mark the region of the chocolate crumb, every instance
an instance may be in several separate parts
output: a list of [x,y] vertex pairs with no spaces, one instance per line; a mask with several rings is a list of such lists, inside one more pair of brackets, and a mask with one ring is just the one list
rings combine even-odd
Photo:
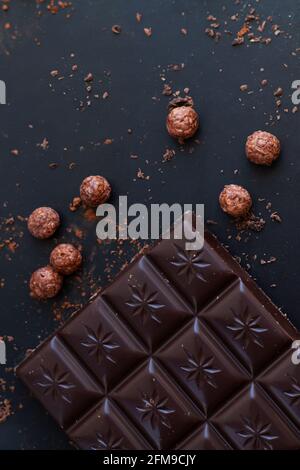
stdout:
[[111,29],[113,33],[118,35],[119,34],[120,34],[122,30],[121,26],[116,24],[117,25],[113,25]]
[[74,197],[72,201],[69,205],[69,210],[72,212],[74,212],[78,210],[81,205],[81,198],[77,196],[78,197]]
[[171,149],[167,148],[164,153],[163,156],[163,162],[166,162],[172,160],[176,153],[174,149]]
[[279,216],[278,212],[273,212],[270,216],[271,220],[279,223],[282,223],[282,219],[280,215]]
[[265,221],[262,217],[258,217],[251,213],[247,218],[241,219],[236,222],[236,226],[237,230],[241,231],[250,230],[255,232],[259,232],[263,230],[265,226],[266,222]]
[[277,97],[281,97],[283,94],[283,89],[280,87],[276,89],[274,93],[274,96]]
[[262,259],[260,260],[260,264],[262,265],[266,265],[271,264],[277,261],[277,258],[273,256],[271,256],[268,260]]
[[37,145],[45,151],[46,150],[49,148],[49,142],[47,138],[45,137],[41,143]]
[[147,37],[151,37],[152,35],[152,28],[150,27],[145,27],[144,30],[144,32]]
[[138,168],[137,173],[137,178],[140,179],[145,180],[149,180],[150,178],[150,176],[146,176],[144,172],[143,172],[141,168]]
[[166,84],[165,83],[163,89],[162,94],[166,96],[171,96],[172,94],[172,89],[170,85]]
[[207,219],[206,222],[207,225],[213,226],[218,225],[218,222],[215,221],[211,219]]
[[238,46],[244,44],[244,37],[238,37],[234,39],[232,43],[232,46]]
[[4,401],[0,401],[0,423],[4,423],[12,413],[12,409],[11,402],[7,399],[2,400]]
[[89,73],[85,76],[84,81],[88,83],[93,81],[94,80],[93,75],[92,73]]
[[48,163],[50,164],[48,165],[50,169],[57,169],[59,166],[59,164],[55,162],[50,162],[52,163]]

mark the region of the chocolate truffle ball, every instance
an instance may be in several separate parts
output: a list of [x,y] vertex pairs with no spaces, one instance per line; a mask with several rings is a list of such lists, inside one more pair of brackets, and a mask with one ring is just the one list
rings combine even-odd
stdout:
[[91,207],[96,207],[101,204],[105,203],[109,199],[111,192],[111,187],[108,181],[102,176],[97,175],[95,176],[90,176],[84,179],[80,187],[80,196],[82,201],[86,206]]
[[49,238],[54,235],[60,224],[60,218],[58,213],[53,209],[49,207],[41,207],[34,210],[28,219],[28,229],[32,235],[36,238],[41,239],[45,239]]
[[58,272],[63,275],[69,275],[75,272],[80,266],[82,262],[82,256],[80,252],[76,247],[71,244],[60,244],[55,247],[51,253],[50,258],[50,262],[53,268]]
[[44,300],[49,299],[54,297],[58,294],[62,287],[63,283],[63,277],[50,266],[46,266],[41,268],[40,268],[33,273],[30,280],[30,288],[31,296],[39,300]]
[[230,215],[234,217],[241,217],[246,216],[249,212],[251,208],[252,204],[252,200],[250,195],[248,191],[244,188],[237,185],[232,184],[230,185],[226,185],[220,195],[219,198],[220,205],[223,211]]
[[193,107],[189,106],[178,106],[171,109],[168,115],[166,124],[169,134],[173,137],[179,140],[180,143],[184,142],[184,140],[188,139],[194,136],[197,131],[199,127],[199,119],[198,114]]
[[257,131],[248,137],[246,144],[246,154],[248,159],[252,162],[259,165],[265,165],[269,166],[276,160],[277,160],[280,154],[281,146],[279,139],[271,133],[262,131]]

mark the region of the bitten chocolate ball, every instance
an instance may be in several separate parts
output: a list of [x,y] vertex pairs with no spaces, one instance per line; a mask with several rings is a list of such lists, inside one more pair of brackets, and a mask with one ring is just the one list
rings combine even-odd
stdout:
[[171,101],[169,108],[169,112],[167,117],[166,126],[169,134],[174,138],[178,139],[179,143],[183,143],[187,139],[193,137],[197,131],[199,127],[199,117],[196,111],[193,106],[193,101],[189,98],[178,98]]
[[41,268],[40,268],[33,273],[30,280],[30,292],[32,297],[39,300],[44,300],[49,299],[54,297],[58,294],[62,287],[63,283],[63,277],[50,266],[46,266]]
[[58,213],[53,209],[49,207],[41,207],[36,209],[35,209],[29,217],[27,226],[30,233],[36,238],[41,239],[45,239],[49,238],[54,235],[60,224],[60,218]]
[[220,195],[219,198],[220,205],[223,211],[230,215],[234,217],[241,217],[246,216],[249,212],[252,206],[252,201],[251,197],[249,193],[246,189],[242,187],[237,185],[232,184],[230,185],[226,185]]
[[252,162],[259,165],[265,165],[270,166],[274,161],[278,159],[281,149],[281,145],[279,139],[271,133],[262,131],[257,131],[248,137],[246,144],[246,154],[248,159]]
[[50,263],[54,269],[58,272],[63,275],[70,275],[76,271],[81,265],[82,261],[82,256],[80,252],[76,247],[71,244],[60,244],[55,247],[51,253],[50,258]]
[[111,187],[108,181],[102,176],[97,175],[95,176],[90,176],[84,179],[80,187],[80,196],[82,201],[86,206],[91,207],[96,207],[101,204],[105,203],[109,198],[111,194]]

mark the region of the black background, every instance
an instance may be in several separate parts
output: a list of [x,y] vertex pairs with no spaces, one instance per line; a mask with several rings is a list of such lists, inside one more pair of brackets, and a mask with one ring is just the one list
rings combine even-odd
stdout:
[[[37,206],[50,205],[61,213],[64,222],[56,239],[74,241],[74,235],[67,228],[77,226],[85,231],[84,249],[86,270],[93,268],[98,287],[106,284],[105,257],[110,256],[112,262],[120,263],[107,247],[96,245],[95,222],[86,222],[81,211],[71,214],[68,204],[77,193],[81,180],[91,174],[103,174],[113,185],[115,203],[118,195],[129,195],[129,202],[205,203],[206,218],[219,222],[212,229],[245,266],[249,255],[250,272],[275,303],[286,312],[295,325],[300,328],[299,299],[300,220],[299,216],[300,178],[299,126],[300,114],[291,114],[291,82],[299,78],[299,56],[291,54],[300,46],[300,3],[295,0],[264,0],[252,3],[263,20],[270,15],[285,33],[274,39],[270,45],[255,44],[233,48],[226,33],[217,45],[204,34],[208,13],[215,15],[222,23],[235,13],[241,13],[238,23],[229,21],[228,29],[239,31],[249,2],[186,0],[73,0],[74,11],[70,19],[66,18],[67,10],[52,16],[42,4],[40,17],[34,0],[11,1],[10,12],[0,14],[0,79],[7,81],[8,104],[0,107],[0,220],[8,216],[27,215]],[[13,335],[14,341],[8,344],[8,366],[13,367],[21,361],[27,349],[34,347],[58,326],[53,314],[53,302],[39,304],[29,299],[27,282],[31,272],[47,262],[48,255],[57,240],[38,242],[25,231],[15,255],[4,249],[0,252],[0,278],[5,278],[5,287],[1,290],[0,335]],[[15,414],[0,426],[0,449],[69,449],[67,439],[22,385],[1,367],[0,376],[16,386],[16,392],[4,395],[12,399]],[[201,117],[200,145],[190,142],[183,151],[168,136],[164,127],[168,98],[162,95],[162,73],[175,91],[189,87]],[[233,182],[246,186],[253,195],[256,214],[262,213],[268,222],[265,231],[234,241],[236,229],[218,207],[218,195],[224,184]],[[283,146],[282,158],[271,168],[260,168],[249,163],[244,155],[244,143],[247,135],[258,129],[269,129],[281,139]],[[90,72],[94,74],[93,93],[100,93],[100,99],[91,98],[91,106],[79,111],[80,100],[87,102],[84,78]],[[78,290],[76,280],[70,280],[58,302],[63,302],[64,295],[75,302],[86,302]],[[273,92],[280,85],[284,90],[281,119],[277,121]],[[265,207],[268,201],[283,219],[282,225],[272,222]],[[176,149],[175,159],[162,164],[162,155],[167,147]],[[149,180],[135,180],[138,167],[150,176]],[[261,266],[260,258],[277,257],[277,263]],[[113,24],[122,25],[122,33],[117,36],[110,31]],[[186,64],[181,71],[171,71],[168,64]],[[246,83],[254,94],[240,93],[240,85]],[[45,151],[38,146],[46,136],[50,148]],[[51,78],[50,72],[56,68],[64,79]],[[268,79],[269,84],[263,91],[259,91],[261,79]],[[143,27],[152,27],[152,38],[146,37]],[[2,25],[9,20],[13,28],[6,33]],[[72,64],[78,64],[78,71],[70,78]],[[136,11],[144,15],[139,25],[135,18]],[[20,156],[11,156],[10,149],[19,149]],[[111,145],[102,144],[106,138],[114,139]],[[106,101],[101,98],[105,90],[110,94]],[[188,29],[187,37],[180,32],[181,27]],[[52,162],[59,163],[56,169],[48,168]],[[69,170],[70,162],[76,162],[75,169]],[[18,230],[24,229],[24,224],[17,222]],[[130,154],[139,155],[137,160],[130,159]],[[132,127],[132,136],[126,131]]]

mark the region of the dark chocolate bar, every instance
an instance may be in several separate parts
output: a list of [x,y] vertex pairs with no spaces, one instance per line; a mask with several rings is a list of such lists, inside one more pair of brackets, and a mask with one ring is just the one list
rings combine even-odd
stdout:
[[289,322],[211,234],[206,233],[204,248],[198,253],[185,251],[185,240],[163,240],[147,253],[139,256],[114,282],[86,307],[77,313],[49,339],[34,351],[17,369],[18,375],[65,431],[76,447],[82,449],[169,449],[201,450],[206,449],[246,449],[286,450],[300,449],[300,365],[293,365],[291,344],[300,336]]

